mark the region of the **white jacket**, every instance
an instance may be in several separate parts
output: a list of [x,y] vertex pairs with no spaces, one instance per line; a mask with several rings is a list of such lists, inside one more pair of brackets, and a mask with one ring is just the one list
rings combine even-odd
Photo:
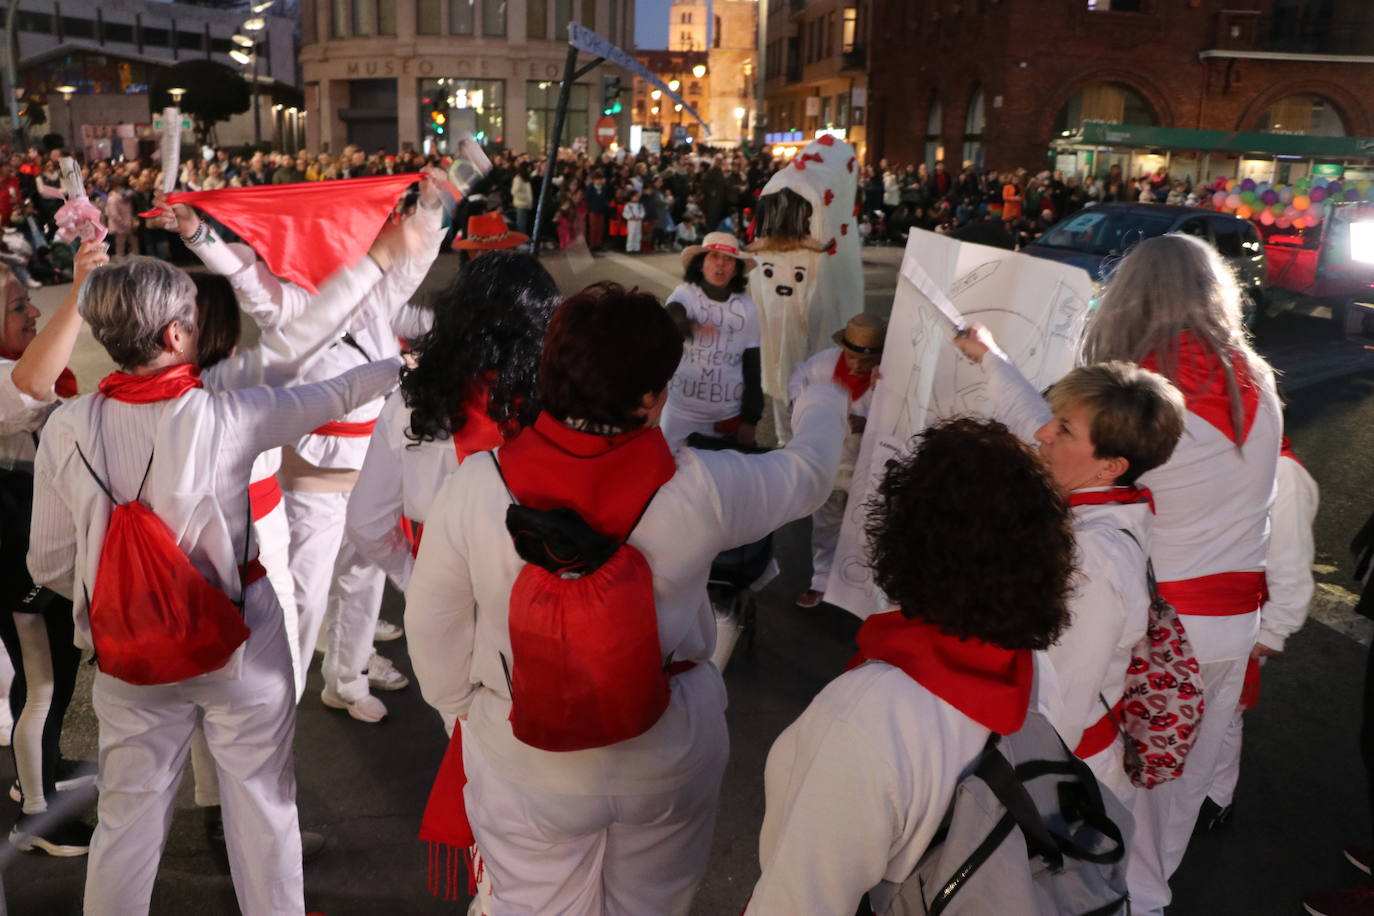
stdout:
[[406,436],[411,413],[398,389],[387,398],[370,441],[359,477],[348,500],[346,532],[364,560],[383,569],[396,587],[404,592],[409,582],[414,565],[410,544],[398,528],[402,516],[414,522],[425,524],[432,503],[447,478],[459,465],[453,439],[445,439],[415,443]]
[[[142,499],[167,526],[194,566],[213,584],[232,597],[240,593],[237,565],[242,562],[248,517],[247,489],[252,462],[263,450],[283,444],[354,405],[384,395],[395,383],[400,360],[378,362],[316,385],[284,389],[257,387],[219,393],[195,388],[176,400],[144,405],[126,404],[94,394],[73,400],[55,412],[46,427],[35,465],[35,497],[28,565],[33,580],[73,599],[77,645],[91,647],[86,601],[94,583],[112,504],[76,454],[77,442],[98,474],[121,501],[134,499],[152,453],[152,465]],[[282,618],[272,596],[250,604],[246,619],[251,628],[279,626]]]
[[37,435],[55,409],[62,403],[54,394],[47,400],[40,401],[19,390],[13,383],[12,373],[17,361],[0,358],[0,470],[8,470],[18,466],[31,465],[35,456]]
[[[843,352],[841,347],[833,347],[822,350],[796,366],[788,381],[788,397],[791,402],[806,385],[832,380],[837,362]],[[840,465],[835,486],[836,490],[849,490],[863,437],[862,432],[855,433],[847,430]],[[857,399],[850,398],[849,416],[868,418],[876,385],[870,384],[867,390]]]
[[514,739],[509,720],[511,703],[501,657],[511,658],[507,603],[513,583],[523,566],[504,524],[510,499],[490,457],[475,455],[449,476],[429,512],[422,546],[407,590],[405,622],[416,674],[426,701],[440,712],[450,730],[458,716],[468,715],[463,735],[480,743],[483,755],[509,780],[564,794],[611,795],[673,791],[691,779],[716,752],[702,746],[701,734],[721,726],[726,697],[721,675],[708,661],[714,648],[717,628],[705,587],[710,565],[722,550],[758,540],[787,522],[813,512],[829,494],[839,454],[846,397],[837,386],[815,386],[797,401],[795,438],[787,448],[760,455],[678,449],[676,474],[659,490],[628,541],[642,553],[652,570],[661,651],[676,660],[701,663],[673,679],[671,706],[646,734],[608,747],[558,754],[535,749]]
[[1285,454],[1279,458],[1277,469],[1277,496],[1270,510],[1270,535],[1266,574],[1269,596],[1260,612],[1259,643],[1276,651],[1283,651],[1287,638],[1304,624],[1314,589],[1312,566],[1314,555],[1313,523],[1318,509],[1319,491],[1316,483],[1300,462]]
[[[1077,746],[1083,732],[1106,715],[1099,696],[1114,704],[1122,695],[1125,675],[1133,649],[1147,630],[1149,602],[1146,558],[1150,543],[1152,513],[1148,504],[1079,505],[1072,510],[1078,569],[1070,602],[1071,623],[1058,642],[1044,653],[1054,667],[1063,713],[1053,723],[1070,749]],[[989,351],[982,360],[988,376],[987,396],[990,412],[1024,442],[1035,445],[1034,433],[1054,416],[1052,410],[1026,378],[998,351]]]

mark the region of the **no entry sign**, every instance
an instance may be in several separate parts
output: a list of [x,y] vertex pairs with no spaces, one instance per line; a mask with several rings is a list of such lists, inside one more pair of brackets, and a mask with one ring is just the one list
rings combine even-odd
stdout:
[[595,126],[595,136],[598,143],[604,147],[608,147],[616,140],[617,132],[617,124],[614,118],[608,115],[603,115],[597,122]]

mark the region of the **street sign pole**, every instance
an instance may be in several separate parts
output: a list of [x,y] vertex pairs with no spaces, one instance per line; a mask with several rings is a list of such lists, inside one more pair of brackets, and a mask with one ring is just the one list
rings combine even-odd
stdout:
[[548,140],[547,159],[536,207],[531,242],[533,255],[538,258],[543,218],[551,191],[560,139],[570,98],[571,87],[576,76],[577,47],[569,45],[566,57],[564,72],[552,128]]

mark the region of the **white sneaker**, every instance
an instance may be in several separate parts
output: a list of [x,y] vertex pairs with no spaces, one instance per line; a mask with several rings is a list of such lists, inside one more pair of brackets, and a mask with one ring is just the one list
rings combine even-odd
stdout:
[[325,687],[321,694],[321,698],[324,705],[329,708],[346,710],[351,717],[359,721],[370,724],[381,722],[387,715],[386,706],[378,699],[369,694],[353,702],[347,701],[336,693],[329,687]]
[[401,638],[404,634],[403,628],[387,621],[379,618],[376,625],[374,635],[374,642],[386,642],[395,640]]
[[25,285],[31,289],[38,289],[42,287],[42,283],[31,277],[25,280]]
[[391,661],[377,653],[373,652],[370,658],[366,672],[369,684],[376,689],[387,691],[395,691],[403,689],[409,685],[410,681],[404,674],[397,670]]

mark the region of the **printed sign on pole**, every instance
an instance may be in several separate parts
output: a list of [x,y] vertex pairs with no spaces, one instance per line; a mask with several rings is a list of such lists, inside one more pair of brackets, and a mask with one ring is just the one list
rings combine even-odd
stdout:
[[598,143],[603,147],[609,147],[616,139],[618,126],[614,118],[608,115],[602,115],[595,125],[595,136]]

